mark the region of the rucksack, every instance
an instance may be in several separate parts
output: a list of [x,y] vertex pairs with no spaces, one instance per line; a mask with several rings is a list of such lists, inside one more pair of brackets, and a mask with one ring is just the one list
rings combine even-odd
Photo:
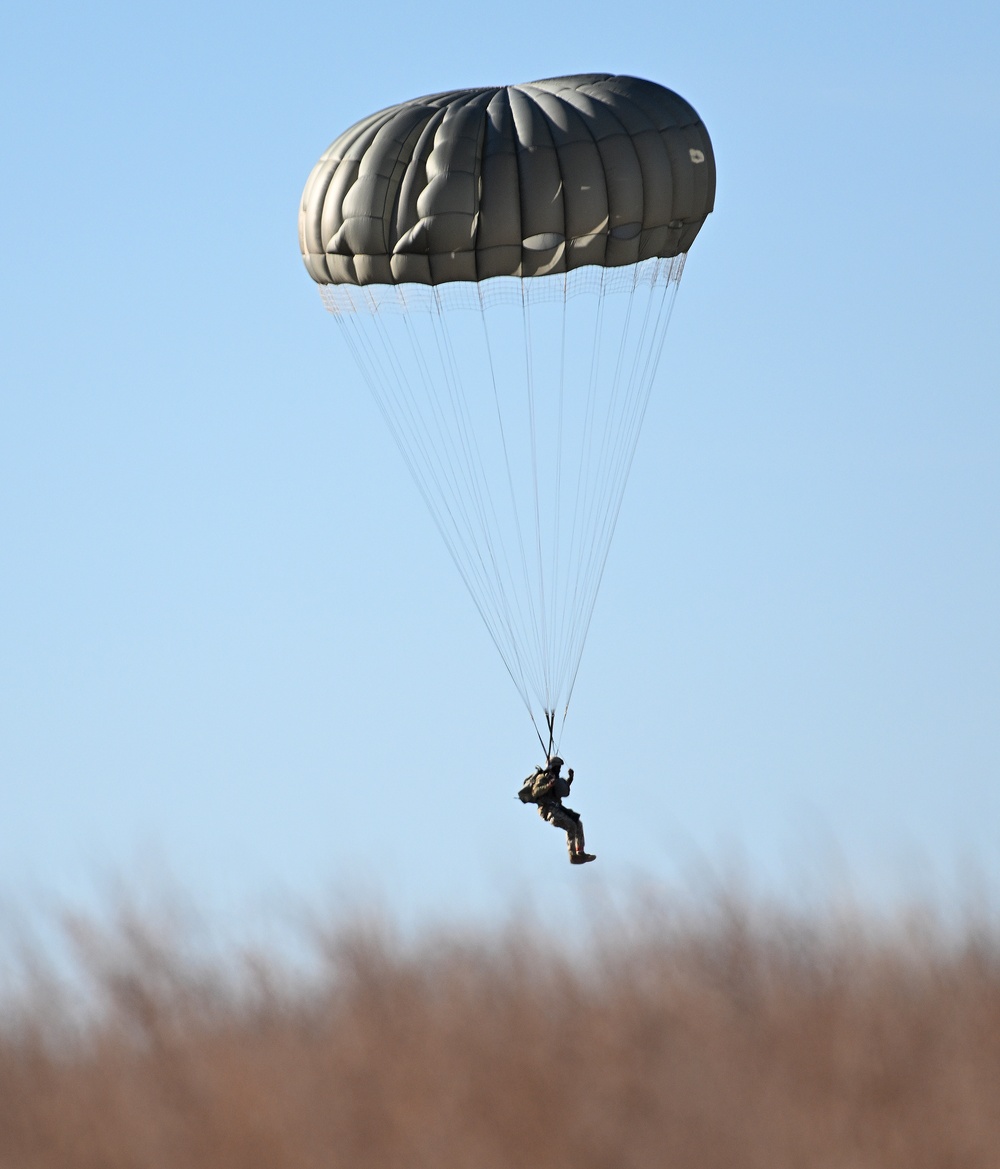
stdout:
[[541,767],[537,767],[534,772],[523,781],[522,785],[517,794],[522,803],[536,803],[535,788],[536,790],[538,780],[545,774],[545,769]]

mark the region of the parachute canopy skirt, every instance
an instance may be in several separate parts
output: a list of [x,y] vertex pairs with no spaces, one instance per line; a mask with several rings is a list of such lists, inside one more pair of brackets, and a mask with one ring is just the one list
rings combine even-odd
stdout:
[[310,174],[301,201],[298,236],[307,271],[316,281],[529,713],[548,756],[554,752],[557,714],[565,719],[687,251],[714,205],[716,174],[711,141],[697,113],[681,96],[655,83],[631,77],[592,73],[505,87],[453,91],[402,102],[362,120],[335,139]]

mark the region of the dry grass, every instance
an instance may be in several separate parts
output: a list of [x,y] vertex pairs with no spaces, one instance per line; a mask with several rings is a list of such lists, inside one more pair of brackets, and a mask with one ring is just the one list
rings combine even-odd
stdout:
[[875,929],[754,911],[723,900],[697,914],[644,905],[596,930],[577,960],[532,932],[499,931],[487,937],[428,937],[406,946],[372,924],[336,927],[317,936],[319,963],[307,979],[248,955],[225,962],[199,957],[125,911],[111,928],[69,922],[79,966],[93,994],[85,1011],[67,997],[44,964],[31,971],[29,997],[7,995],[0,1032],[0,1169],[499,1169],[540,1165],[550,1169],[735,1169],[875,1169],[995,1169],[1000,1163],[1000,934],[971,926],[950,935],[925,925]]

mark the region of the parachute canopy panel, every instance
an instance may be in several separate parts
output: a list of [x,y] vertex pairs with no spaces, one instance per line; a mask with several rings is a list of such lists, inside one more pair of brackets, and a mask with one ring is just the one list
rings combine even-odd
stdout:
[[300,246],[309,273],[318,284],[433,284],[560,273],[591,265],[612,268],[686,253],[714,204],[716,164],[707,130],[692,107],[676,93],[655,83],[627,76],[590,74],[497,88],[452,91],[397,104],[358,122],[332,144],[314,168],[303,193],[299,219]]

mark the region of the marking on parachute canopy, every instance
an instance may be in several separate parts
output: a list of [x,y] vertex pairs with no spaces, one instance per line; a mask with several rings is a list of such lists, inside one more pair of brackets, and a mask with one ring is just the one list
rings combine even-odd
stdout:
[[690,159],[692,163],[699,164],[704,162],[705,158],[704,152],[702,150],[695,148],[690,148],[689,153]]

